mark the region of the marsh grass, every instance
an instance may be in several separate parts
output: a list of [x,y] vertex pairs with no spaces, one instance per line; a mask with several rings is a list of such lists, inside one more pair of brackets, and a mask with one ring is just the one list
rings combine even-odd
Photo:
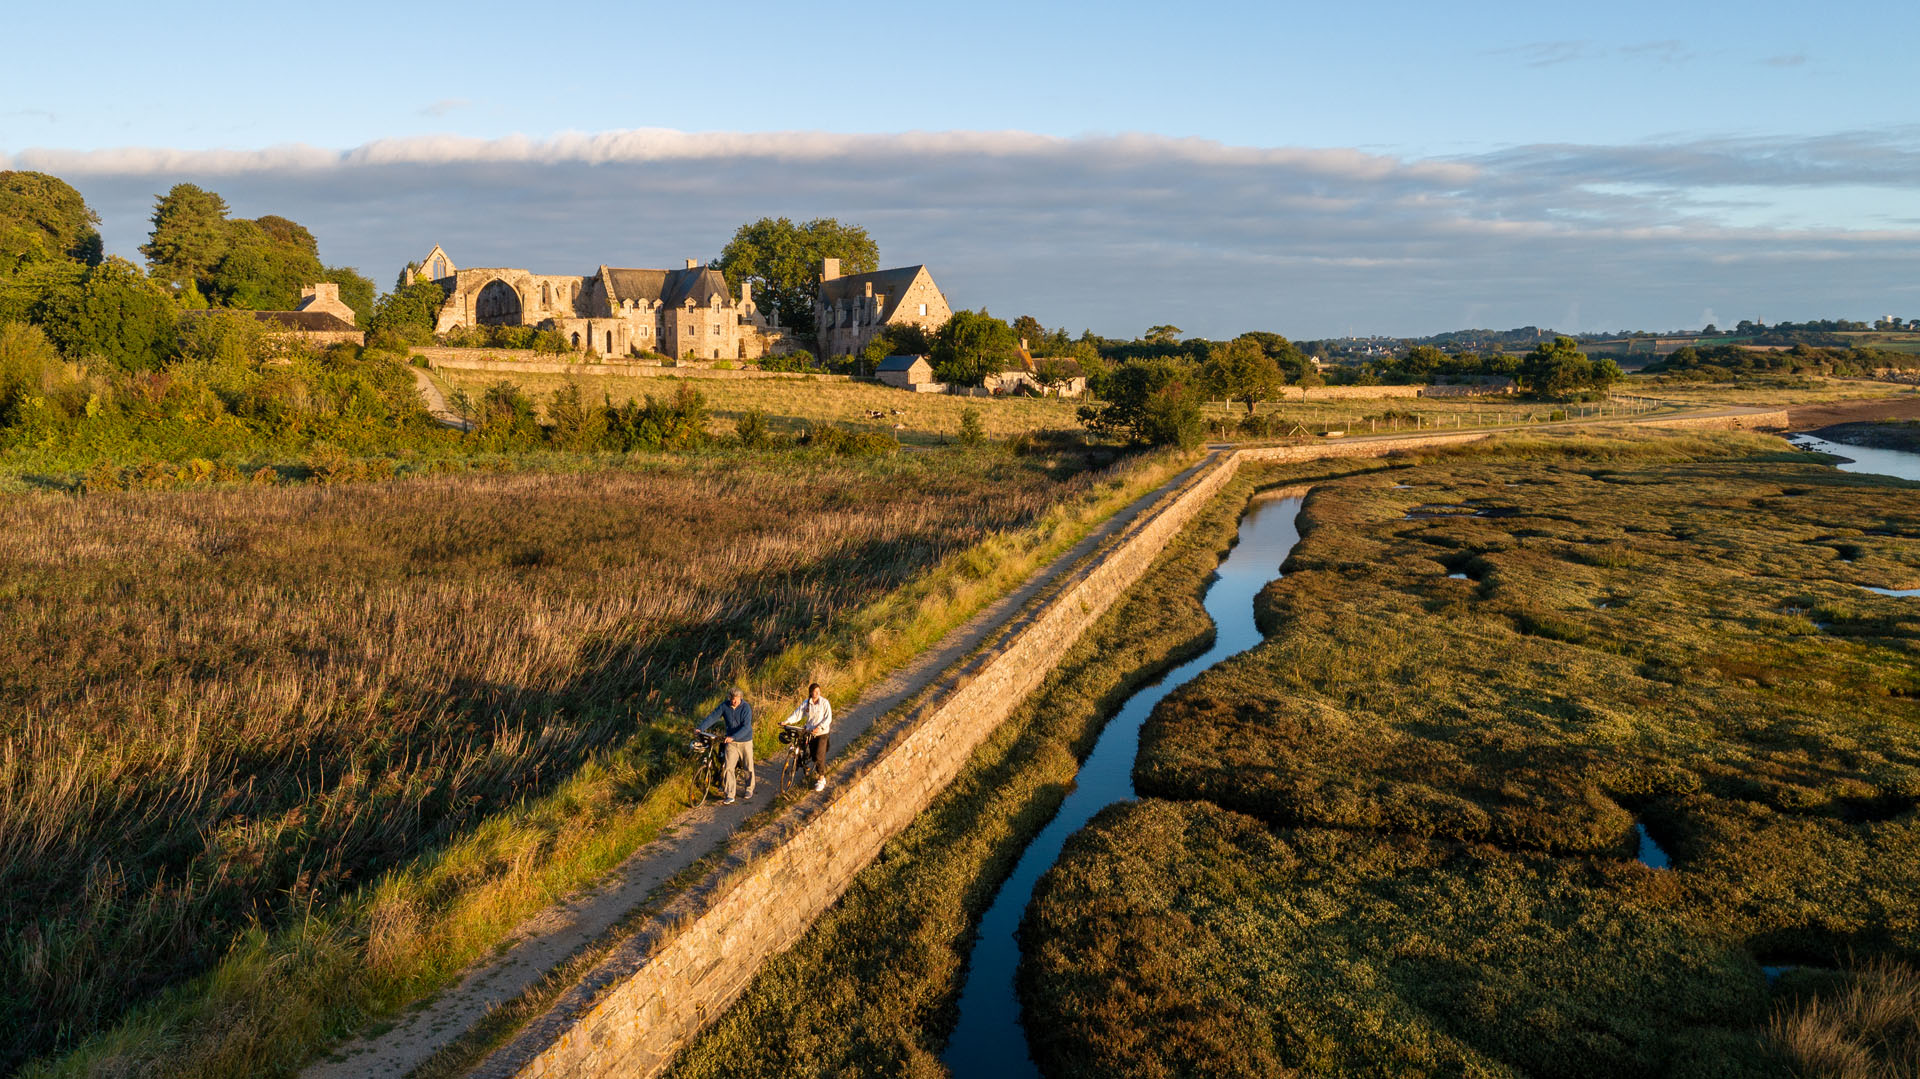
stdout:
[[5,1066],[85,1041],[81,1051],[33,1073],[232,1075],[287,1070],[329,1041],[438,987],[537,908],[609,869],[679,811],[667,776],[684,717],[730,680],[778,697],[815,676],[855,693],[1178,465],[1168,458],[1062,481],[1020,461],[892,458],[874,462],[721,454],[576,475],[489,476],[352,486],[12,499],[0,505],[0,559],[17,568],[3,584],[7,722],[0,739],[0,897],[5,903]]
[[[1134,777],[1147,801],[1110,810],[1076,837],[1029,907],[1021,978],[1029,1033],[1049,1075],[1306,1074],[1752,1075],[1835,1074],[1833,1060],[1902,1061],[1905,1042],[1872,1040],[1867,1006],[1828,994],[1767,1026],[1768,989],[1755,958],[1817,966],[1920,957],[1920,709],[1915,704],[1920,608],[1859,587],[1920,583],[1920,502],[1911,483],[1838,472],[1759,436],[1534,438],[1424,455],[1389,475],[1320,483],[1302,509],[1302,541],[1257,608],[1267,640],[1176,690],[1147,721]],[[1636,821],[1673,857],[1667,870],[1633,862]],[[1477,512],[1407,520],[1408,507],[1466,505]]]
[[1838,984],[1779,1009],[1769,1023],[1769,1039],[1793,1065],[1795,1075],[1836,1079],[1903,1079],[1920,1074],[1920,974],[1912,968],[1884,960],[1875,960],[1841,978]]

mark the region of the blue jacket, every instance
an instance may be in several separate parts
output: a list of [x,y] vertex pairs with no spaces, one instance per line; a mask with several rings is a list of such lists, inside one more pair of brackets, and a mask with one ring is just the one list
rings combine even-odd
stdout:
[[723,735],[735,741],[753,741],[751,702],[743,700],[737,707],[724,702],[713,710],[699,725],[699,730],[708,731],[717,723],[724,721]]

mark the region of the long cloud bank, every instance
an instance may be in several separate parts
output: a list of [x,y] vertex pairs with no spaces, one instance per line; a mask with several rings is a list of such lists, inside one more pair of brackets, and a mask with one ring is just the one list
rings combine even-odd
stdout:
[[[329,261],[356,265],[385,284],[403,263],[439,241],[462,263],[590,273],[596,265],[677,265],[679,257],[712,257],[740,223],[763,215],[832,216],[868,227],[888,264],[928,262],[955,304],[1121,335],[1164,321],[1213,337],[1263,327],[1302,337],[1536,324],[1565,329],[1668,328],[1739,319],[1920,313],[1920,127],[1797,139],[1722,138],[1618,146],[1525,146],[1461,158],[1411,159],[1353,149],[1254,148],[1142,135],[1066,139],[1018,132],[947,132],[886,135],[686,133],[659,129],[490,140],[439,137],[377,141],[345,152],[295,146],[246,151],[23,150],[6,165],[52,172],[76,184],[103,215],[109,248],[127,254],[143,239],[154,196],[182,179],[219,190],[243,217],[278,212],[313,228]],[[1735,224],[1768,215],[1774,202],[1797,207],[1790,223]]]

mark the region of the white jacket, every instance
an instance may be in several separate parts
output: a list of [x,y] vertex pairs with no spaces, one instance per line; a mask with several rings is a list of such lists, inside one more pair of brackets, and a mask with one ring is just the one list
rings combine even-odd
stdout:
[[808,734],[826,734],[830,732],[833,715],[832,706],[823,694],[818,701],[808,698],[804,699],[782,723],[789,725],[801,724]]

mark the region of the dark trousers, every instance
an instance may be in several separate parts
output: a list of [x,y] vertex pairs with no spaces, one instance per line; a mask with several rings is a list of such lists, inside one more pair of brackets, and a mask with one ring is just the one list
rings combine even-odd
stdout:
[[807,748],[812,758],[815,773],[824,777],[824,773],[829,743],[829,735],[824,733],[809,736]]

